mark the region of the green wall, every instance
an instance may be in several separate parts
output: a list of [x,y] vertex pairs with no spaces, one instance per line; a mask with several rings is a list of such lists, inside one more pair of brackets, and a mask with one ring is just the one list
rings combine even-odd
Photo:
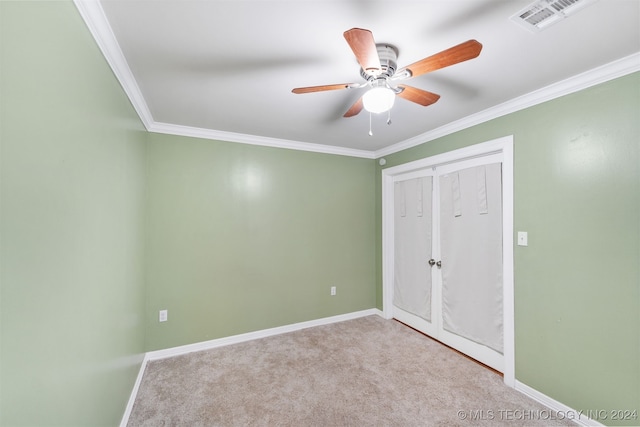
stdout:
[[[373,160],[155,134],[151,134],[148,150],[147,315],[147,350],[160,349],[372,308],[375,304],[375,166]],[[169,322],[158,323],[159,309],[169,309]],[[330,296],[330,286],[337,286],[337,296]]]
[[143,357],[144,325],[144,194],[146,133],[72,2],[0,2],[0,343],[0,424],[8,426],[83,426],[116,425],[121,419]]
[[[535,106],[385,157],[388,167],[508,135],[514,135],[514,178],[515,194],[514,223],[516,231],[529,231],[529,247],[515,246],[515,313],[516,379],[577,410],[637,410],[640,418],[640,72]],[[377,243],[380,248],[380,166],[377,166]],[[381,304],[380,249],[378,254],[378,308]],[[613,425],[619,424],[609,418],[600,422]],[[629,421],[629,425],[639,424],[637,419]]]
[[[381,306],[380,167],[371,160],[146,133],[71,2],[0,2],[0,425],[113,425],[119,423],[144,352]],[[515,229],[529,231],[529,247],[515,247],[516,379],[578,410],[640,409],[640,74],[637,73],[491,121],[386,157],[388,167],[513,133],[515,142]],[[169,309],[169,322],[157,322],[159,309]],[[338,286],[338,296],[330,297],[329,286]]]

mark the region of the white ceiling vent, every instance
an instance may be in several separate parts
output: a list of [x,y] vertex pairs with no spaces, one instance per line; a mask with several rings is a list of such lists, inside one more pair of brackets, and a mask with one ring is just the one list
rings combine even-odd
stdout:
[[588,5],[593,4],[596,0],[539,0],[511,17],[512,20],[533,32],[538,32],[553,24],[558,22],[582,9]]

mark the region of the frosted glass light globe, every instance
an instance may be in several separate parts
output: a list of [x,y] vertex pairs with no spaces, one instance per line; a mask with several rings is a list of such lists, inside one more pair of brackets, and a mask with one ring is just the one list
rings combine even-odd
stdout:
[[364,108],[371,113],[381,113],[390,110],[393,106],[395,99],[395,95],[394,91],[387,87],[374,87],[364,94],[363,99],[362,97]]

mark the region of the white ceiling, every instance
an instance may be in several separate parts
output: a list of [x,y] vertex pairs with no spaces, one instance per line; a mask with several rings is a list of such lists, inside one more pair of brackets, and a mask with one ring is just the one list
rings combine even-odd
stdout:
[[[534,2],[508,0],[426,0],[418,1],[312,0],[282,1],[260,0],[103,0],[99,2],[76,0],[77,6],[146,125],[152,131],[195,135],[233,141],[302,148],[370,157],[410,143],[474,117],[498,115],[501,108],[559,82],[616,63],[624,63],[624,70],[640,68],[640,0],[600,0],[536,34],[511,21],[510,17]],[[369,112],[348,119],[341,116],[366,90],[362,88],[304,94],[291,94],[293,87],[362,82],[357,62],[342,33],[352,27],[371,29],[377,43],[390,43],[399,49],[399,68],[472,38],[484,44],[480,57],[402,82],[441,95],[440,100],[427,108],[398,98],[391,112],[392,124],[386,125],[386,114],[372,116],[373,136],[369,136]]]

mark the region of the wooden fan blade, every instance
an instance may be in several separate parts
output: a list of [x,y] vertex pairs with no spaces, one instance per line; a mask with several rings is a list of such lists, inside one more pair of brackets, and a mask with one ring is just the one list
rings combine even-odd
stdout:
[[375,42],[371,31],[365,29],[353,28],[344,32],[344,36],[356,57],[359,64],[366,73],[372,75],[378,75],[381,71],[381,66]]
[[325,85],[308,87],[294,88],[292,91],[293,93],[298,94],[325,91],[344,89],[348,88],[352,84],[333,84],[331,85]]
[[398,87],[403,89],[402,92],[398,93],[397,96],[412,102],[419,104],[423,106],[427,106],[437,102],[440,97],[440,95],[426,91],[411,86],[403,85],[398,85]]
[[350,108],[344,115],[345,118],[354,116],[360,113],[363,108],[363,104],[362,97],[360,97]]
[[412,78],[417,76],[475,58],[479,55],[482,49],[482,44],[475,40],[469,40],[465,42],[414,63],[402,69],[397,73],[401,73],[406,70],[410,70]]

